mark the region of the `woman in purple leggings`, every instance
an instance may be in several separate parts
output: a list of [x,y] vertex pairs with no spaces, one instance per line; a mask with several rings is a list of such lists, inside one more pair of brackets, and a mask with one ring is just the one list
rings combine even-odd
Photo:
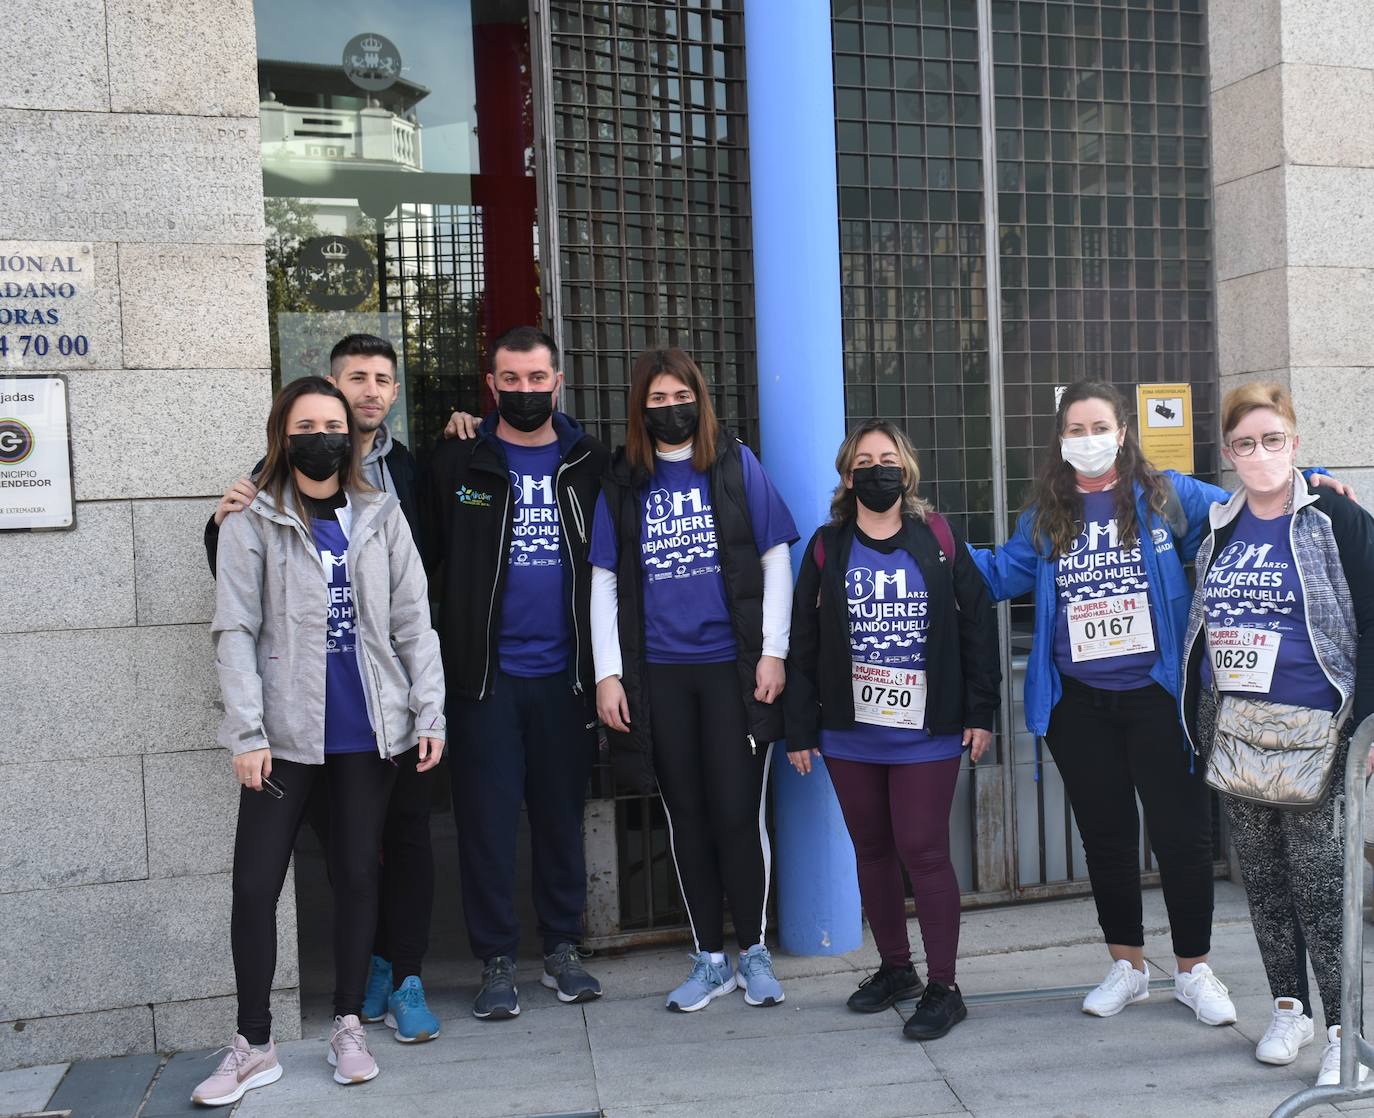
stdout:
[[[919,994],[921,1002],[903,1029],[909,1039],[930,1040],[943,1036],[968,1014],[954,976],[960,918],[959,889],[949,853],[949,818],[962,752],[967,747],[976,761],[990,748],[994,715],[999,703],[1000,665],[995,615],[977,567],[946,521],[917,495],[919,471],[913,447],[904,432],[885,420],[868,420],[846,437],[835,459],[840,481],[832,501],[831,520],[816,532],[807,547],[796,588],[784,703],[790,762],[799,773],[809,773],[815,756],[823,755],[856,850],[860,894],[882,962],[847,1001],[852,1011],[877,1012]],[[911,963],[902,875],[904,865],[912,883],[929,970],[925,990]]]

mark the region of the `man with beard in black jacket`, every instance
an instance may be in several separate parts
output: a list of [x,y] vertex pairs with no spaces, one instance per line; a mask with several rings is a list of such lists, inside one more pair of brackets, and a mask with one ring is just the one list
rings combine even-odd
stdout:
[[460,857],[463,909],[472,950],[485,967],[472,1013],[480,1019],[506,1019],[520,1014],[514,962],[520,938],[514,902],[517,830],[522,801],[529,813],[535,901],[544,958],[542,982],[566,1002],[581,1002],[601,996],[600,983],[583,968],[579,951],[586,887],[582,834],[584,800],[595,754],[588,548],[590,519],[609,458],[607,449],[556,408],[563,382],[555,341],[537,328],[520,326],[492,342],[487,382],[499,404],[470,439],[449,439],[435,450],[424,489],[427,497],[431,580],[440,596],[439,624],[453,733],[449,752]]

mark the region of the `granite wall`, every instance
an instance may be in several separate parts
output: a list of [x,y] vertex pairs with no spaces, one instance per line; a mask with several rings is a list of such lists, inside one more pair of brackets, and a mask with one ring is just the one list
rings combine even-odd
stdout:
[[[88,244],[95,289],[87,316],[90,356],[68,362],[77,529],[0,537],[0,845],[0,1068],[96,1055],[222,1044],[232,1031],[234,987],[228,933],[235,786],[226,755],[214,745],[216,691],[207,630],[214,598],[199,539],[216,493],[259,454],[270,389],[252,0],[7,0],[7,24],[23,32],[0,37],[0,239]],[[289,886],[282,904],[278,1037],[299,1030],[294,900]]]
[[1220,374],[1223,390],[1248,379],[1276,379],[1290,386],[1299,415],[1303,462],[1328,464],[1356,483],[1367,502],[1374,497],[1374,441],[1368,437],[1367,413],[1374,401],[1374,199],[1374,23],[1366,0],[1210,0],[1209,11]]

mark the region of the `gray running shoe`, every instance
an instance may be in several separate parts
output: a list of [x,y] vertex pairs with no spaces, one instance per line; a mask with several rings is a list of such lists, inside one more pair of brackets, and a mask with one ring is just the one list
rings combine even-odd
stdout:
[[559,1001],[566,1003],[585,1002],[600,997],[602,990],[600,983],[584,969],[580,960],[585,957],[574,944],[564,943],[558,945],[553,952],[544,958],[544,972],[541,978],[542,985],[556,991]]
[[483,970],[482,985],[473,1004],[473,1015],[480,1019],[508,1019],[519,1015],[518,990],[515,984],[515,963],[509,956],[497,956],[487,962]]

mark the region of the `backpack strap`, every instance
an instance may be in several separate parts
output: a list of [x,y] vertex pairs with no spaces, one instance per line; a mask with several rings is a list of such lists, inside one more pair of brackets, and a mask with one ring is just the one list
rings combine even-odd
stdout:
[[[927,524],[934,534],[943,556],[948,561],[952,563],[955,558],[955,545],[951,526],[941,513],[932,510],[927,517]],[[817,533],[813,553],[818,570],[823,570],[825,565],[825,552],[823,534]],[[1175,494],[1173,499],[1177,504],[1177,498]]]
[[935,536],[944,558],[952,564],[955,559],[955,545],[952,530],[948,521],[938,512],[932,510],[927,516],[927,523]]

